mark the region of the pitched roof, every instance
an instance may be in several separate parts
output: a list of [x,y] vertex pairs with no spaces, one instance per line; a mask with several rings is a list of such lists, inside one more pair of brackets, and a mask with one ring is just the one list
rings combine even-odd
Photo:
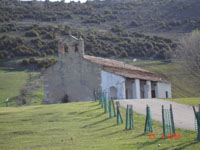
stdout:
[[85,59],[98,64],[102,65],[102,69],[109,72],[122,76],[127,78],[142,79],[146,80],[155,81],[170,82],[158,76],[158,75],[153,72],[148,71],[146,70],[132,65],[126,64],[123,62],[110,59],[109,59],[98,57],[86,55],[84,55],[84,57]]

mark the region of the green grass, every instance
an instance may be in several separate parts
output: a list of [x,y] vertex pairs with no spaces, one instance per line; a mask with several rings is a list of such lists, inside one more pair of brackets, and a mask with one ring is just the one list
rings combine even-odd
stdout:
[[172,87],[172,94],[173,98],[192,97],[200,97],[200,81],[199,83],[200,77],[198,73],[194,74],[191,74],[191,72],[185,69],[182,62],[174,60],[171,62],[164,61],[158,60],[142,60],[138,59],[136,62],[132,62],[132,60],[129,60],[125,59],[124,61],[139,67],[146,69],[150,71],[157,72],[155,73],[160,74],[166,76],[171,83]]
[[[116,125],[116,118],[108,119],[108,113],[104,115],[103,110],[97,102],[77,102],[75,103],[48,105],[34,106],[18,107],[0,108],[0,146],[2,150],[9,150],[13,149],[18,150],[29,150],[27,149],[36,150],[78,150],[120,150],[149,149],[192,149],[190,150],[200,149],[200,143],[195,142],[196,136],[195,132],[181,129],[176,129],[176,133],[181,135],[181,139],[161,139],[162,127],[160,123],[153,121],[153,131],[156,136],[155,140],[148,138],[148,134],[144,134],[144,127],[145,117],[134,113],[134,129],[126,131],[124,129],[126,124]],[[123,108],[121,108],[122,117],[125,123],[125,113]]]
[[168,100],[179,103],[193,106],[198,106],[200,103],[200,97],[196,97],[192,98],[181,98],[169,99],[165,99]]
[[44,98],[44,89],[43,88],[39,88],[35,90],[32,92],[33,99],[32,97],[31,101],[31,105],[40,105],[42,101]]
[[[39,74],[39,72],[35,70],[36,69],[30,67],[28,68],[21,66],[20,64],[22,60],[20,57],[19,59],[15,59],[8,61],[4,61],[0,62],[0,107],[5,106],[5,101],[8,97],[11,102],[8,103],[9,106],[16,106],[18,103],[18,96],[20,95],[20,91],[27,83],[28,78],[30,75],[35,76]],[[33,101],[31,102],[35,104],[33,105],[39,104],[43,98],[43,88],[39,88],[34,91],[31,91],[31,94]],[[28,99],[30,95],[30,92],[27,96]],[[41,80],[40,83],[42,83]]]
[[11,100],[16,99],[16,98],[19,94],[21,88],[25,85],[27,77],[28,77],[28,73],[24,71],[6,71],[9,69],[13,69],[11,68],[0,67],[0,104],[1,106],[5,106],[5,101],[8,97]]

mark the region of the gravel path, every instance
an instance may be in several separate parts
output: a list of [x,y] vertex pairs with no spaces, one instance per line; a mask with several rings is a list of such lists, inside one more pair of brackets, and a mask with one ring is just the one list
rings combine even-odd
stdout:
[[129,104],[133,105],[133,110],[139,114],[146,115],[146,105],[148,104],[150,107],[151,111],[152,119],[157,121],[162,122],[162,105],[164,105],[164,108],[168,109],[170,106],[171,103],[172,105],[174,118],[175,126],[176,128],[180,128],[192,130],[195,130],[194,119],[194,113],[192,107],[193,106],[190,106],[182,104],[178,104],[178,103],[165,100],[157,99],[132,99],[130,100],[117,100],[119,101],[121,106],[126,108],[127,104]]

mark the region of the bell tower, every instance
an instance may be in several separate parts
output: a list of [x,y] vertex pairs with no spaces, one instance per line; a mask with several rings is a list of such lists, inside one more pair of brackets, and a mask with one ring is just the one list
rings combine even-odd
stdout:
[[84,42],[83,38],[80,36],[80,38],[78,40],[78,48],[79,52],[83,57],[85,55],[85,51]]

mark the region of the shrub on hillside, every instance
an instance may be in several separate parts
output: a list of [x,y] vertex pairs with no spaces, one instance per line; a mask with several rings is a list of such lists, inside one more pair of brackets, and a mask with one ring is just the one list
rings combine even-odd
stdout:
[[54,37],[53,33],[47,32],[45,36],[46,39],[54,39]]
[[46,57],[46,53],[44,51],[41,55],[42,57]]
[[36,60],[36,59],[32,57],[32,58],[29,59],[30,64],[38,64],[38,60]]
[[0,58],[2,59],[7,57],[8,56],[8,52],[6,50],[2,50],[1,52],[0,50]]
[[139,25],[134,19],[130,24],[130,26],[135,27],[137,27]]
[[29,65],[29,59],[23,59],[22,62],[23,65]]
[[33,39],[30,41],[33,45],[34,44],[35,47],[38,48],[42,48],[43,43],[41,39],[39,38],[35,38],[37,39]]
[[48,54],[54,54],[56,52],[52,49],[47,49],[46,52]]
[[36,32],[38,31],[32,30],[31,31],[27,31],[25,34],[26,37],[38,37],[40,35]]
[[3,24],[0,29],[0,32],[4,32],[17,31],[18,29],[17,25],[15,24],[10,24],[12,23],[8,24]]

